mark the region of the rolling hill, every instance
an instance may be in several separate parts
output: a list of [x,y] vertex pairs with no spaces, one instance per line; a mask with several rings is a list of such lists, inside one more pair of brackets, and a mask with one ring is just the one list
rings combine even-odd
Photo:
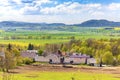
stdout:
[[64,31],[68,30],[73,31],[75,28],[80,27],[119,27],[120,26],[120,22],[117,22],[105,20],[90,20],[83,22],[79,24],[67,25],[63,23],[34,23],[24,22],[10,21],[4,21],[0,22],[0,29],[8,30],[13,29],[13,30],[19,27],[22,29],[27,30],[64,30]]

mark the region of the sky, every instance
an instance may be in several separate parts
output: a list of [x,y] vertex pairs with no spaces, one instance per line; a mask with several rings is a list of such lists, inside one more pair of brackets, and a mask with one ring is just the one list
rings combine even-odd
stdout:
[[16,21],[31,22],[40,23],[44,22],[49,23],[60,23],[71,24],[75,24],[79,23],[92,19],[106,19],[112,21],[120,22],[120,0],[0,0],[0,21]]

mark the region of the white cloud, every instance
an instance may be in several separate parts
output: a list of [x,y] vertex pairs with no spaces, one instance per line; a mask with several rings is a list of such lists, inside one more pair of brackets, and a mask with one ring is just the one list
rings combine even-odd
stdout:
[[39,5],[47,3],[52,3],[52,1],[50,0],[35,0],[32,2],[36,3],[37,6],[41,6]]
[[62,14],[60,13],[65,14],[63,13],[68,14],[78,14],[85,11],[94,10],[98,10],[102,8],[101,4],[81,4],[76,2],[72,3],[70,2],[66,2],[68,3],[65,3],[58,5],[54,7],[49,7],[41,9],[41,13],[42,12],[46,14]]
[[112,3],[107,7],[111,10],[119,10],[120,8],[120,3]]
[[20,13],[24,15],[25,14],[34,14],[39,13],[39,9],[37,7],[33,6],[26,6],[20,9]]
[[[59,4],[61,3],[56,3],[56,1],[50,0],[34,0],[30,3],[22,3],[21,0],[0,0],[0,20],[14,20],[18,21],[18,20],[22,21],[39,22],[61,22],[69,24],[70,23],[79,23],[86,20],[94,18],[95,19],[105,19],[117,21],[120,21],[120,3],[113,3],[106,5],[101,4],[97,3],[92,4],[92,3],[87,4],[83,4],[76,2],[66,2]],[[50,7],[42,5],[43,4],[48,4],[53,5],[53,4],[55,5]],[[9,2],[11,1],[15,1],[14,2],[19,5],[13,5]]]
[[9,0],[0,0],[0,5],[5,6],[9,5]]
[[92,16],[96,16],[97,17],[105,15],[104,14],[104,12],[95,11],[91,13]]
[[11,0],[14,2],[18,4],[21,4],[22,3],[21,0]]

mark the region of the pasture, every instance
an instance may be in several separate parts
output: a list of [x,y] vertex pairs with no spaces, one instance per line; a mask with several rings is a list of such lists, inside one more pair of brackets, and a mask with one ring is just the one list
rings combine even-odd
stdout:
[[10,70],[13,72],[9,73],[1,73],[0,80],[4,80],[1,78],[5,77],[10,79],[6,79],[9,80],[118,80],[120,79],[119,75],[120,77],[120,70],[119,66],[118,68],[112,67],[114,68],[103,68],[87,67],[71,68],[56,67],[38,66],[34,66],[28,65],[30,66],[22,66],[17,68],[13,70]]
[[76,30],[78,31],[65,31],[49,30],[35,30],[31,31],[27,30],[23,30],[9,31],[4,31],[0,32],[0,44],[9,44],[9,43],[17,45],[24,46],[29,45],[27,44],[31,43],[38,46],[40,45],[44,45],[48,43],[48,44],[59,43],[57,44],[67,42],[74,38],[74,39],[78,39],[85,40],[89,38],[102,39],[118,38],[120,38],[120,35],[119,30],[106,30],[102,28],[83,28],[81,27]]

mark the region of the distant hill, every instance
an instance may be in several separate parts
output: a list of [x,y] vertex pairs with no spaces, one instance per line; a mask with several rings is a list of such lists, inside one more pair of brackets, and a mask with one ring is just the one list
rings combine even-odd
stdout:
[[45,23],[34,23],[24,22],[10,21],[2,21],[4,22],[0,22],[0,27],[25,27],[23,26],[31,27],[42,26],[46,27],[47,26],[54,26],[52,27],[57,26],[65,26],[65,24],[61,23],[53,23],[49,24]]
[[80,24],[74,24],[74,26],[88,27],[107,27],[105,26],[110,27],[120,26],[120,22],[117,22],[105,20],[90,20],[86,21]]
[[84,23],[69,25],[67,25],[63,23],[49,23],[51,24],[45,23],[32,23],[24,22],[10,21],[6,21],[0,22],[0,27],[10,27],[8,28],[12,27],[10,28],[17,27],[21,27],[25,28],[28,27],[34,29],[32,28],[39,27],[41,29],[51,29],[49,28],[54,29],[58,29],[56,28],[60,29],[59,28],[61,29],[62,26],[62,28],[67,27],[73,26],[84,27],[117,27],[115,26],[119,27],[120,26],[120,22],[117,22],[105,20],[90,20],[83,22]]

